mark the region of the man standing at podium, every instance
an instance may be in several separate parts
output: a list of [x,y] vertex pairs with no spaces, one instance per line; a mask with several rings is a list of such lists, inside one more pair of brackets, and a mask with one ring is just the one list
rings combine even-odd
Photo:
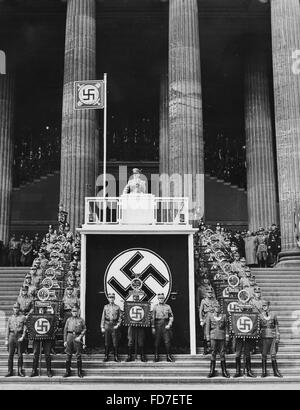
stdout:
[[146,183],[141,178],[141,170],[137,168],[134,168],[132,172],[134,172],[132,176],[129,180],[123,191],[123,194],[137,194],[146,193]]

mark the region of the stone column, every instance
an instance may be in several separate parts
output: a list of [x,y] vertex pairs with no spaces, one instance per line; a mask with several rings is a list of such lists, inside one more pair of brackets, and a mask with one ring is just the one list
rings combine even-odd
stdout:
[[300,75],[295,54],[300,48],[300,5],[299,0],[271,0],[271,7],[272,44],[273,62],[274,90],[275,117],[278,171],[280,218],[282,245],[282,260],[290,261],[297,260],[299,251],[296,247],[294,223],[294,213],[295,203],[300,207],[300,90]]
[[160,184],[160,188],[161,196],[168,197],[170,193],[169,192],[168,175],[169,177],[169,132],[168,128],[169,116],[168,112],[169,108],[168,101],[168,74],[162,74],[160,81],[160,101],[159,136],[159,172],[161,177]]
[[13,160],[13,145],[14,113],[14,79],[8,75],[0,75],[0,153],[1,157],[0,162],[0,239],[5,244],[7,244],[9,239],[9,233],[10,217],[11,203]]
[[96,138],[97,123],[95,110],[85,110],[75,111],[73,107],[74,81],[91,80],[96,80],[96,9],[95,0],[68,0],[65,45],[65,56],[64,79],[62,125],[61,158],[60,201],[69,215],[70,226],[73,230],[84,222],[84,197],[89,196],[94,196],[95,182],[95,161],[98,161]]
[[272,123],[270,99],[270,92],[268,80],[268,64],[266,52],[257,48],[248,51],[245,63],[245,119],[246,141],[247,177],[248,217],[250,231],[257,231],[259,227],[269,227],[273,223],[278,223],[276,196],[276,185],[274,155],[273,146]]
[[170,173],[179,175],[184,182],[183,190],[178,183],[171,187],[171,194],[178,196],[187,195],[193,203],[189,205],[191,210],[201,207],[204,212],[204,164],[203,141],[202,99],[201,78],[198,5],[196,0],[170,0],[169,5],[169,113]]

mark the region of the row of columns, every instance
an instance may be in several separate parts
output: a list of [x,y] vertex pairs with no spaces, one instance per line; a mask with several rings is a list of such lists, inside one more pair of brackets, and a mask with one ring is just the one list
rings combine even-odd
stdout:
[[5,245],[8,241],[10,221],[11,194],[12,190],[13,148],[14,108],[14,92],[15,86],[13,77],[6,74],[0,74],[0,239]]
[[[282,249],[289,258],[295,259],[295,247],[296,243],[294,221],[295,204],[300,204],[300,144],[299,140],[300,130],[300,77],[292,71],[294,51],[300,50],[300,5],[298,0],[271,0],[272,39],[277,163],[278,167],[279,202],[281,232],[282,236]],[[201,102],[201,81],[198,71],[200,60],[199,42],[195,41],[199,28],[197,1],[170,0],[169,37],[169,104],[168,108],[169,129],[160,133],[160,142],[164,148],[161,153],[169,152],[167,160],[162,154],[161,160],[170,164],[168,172],[179,172],[182,176],[188,171],[196,175],[198,171],[203,172],[203,133],[200,125],[202,121]],[[276,183],[270,93],[267,56],[261,49],[258,42],[256,49],[250,51],[245,62],[245,118],[248,196],[249,229],[255,231],[261,226],[266,227],[278,222],[278,214],[276,200]],[[196,96],[196,105],[186,103],[182,90],[188,90],[188,84],[193,84]],[[204,194],[202,189],[195,195],[197,208],[204,203]],[[195,115],[195,106],[198,111],[198,127],[193,128]],[[179,87],[173,80],[180,77]],[[185,117],[191,126],[185,127]],[[185,55],[182,61],[177,57]],[[185,66],[186,70],[182,69],[181,63]],[[161,169],[165,170],[165,166],[161,165]]]
[[[172,175],[187,176],[183,187],[172,185],[170,195],[188,195],[193,202],[193,208],[204,207],[204,160],[201,77],[198,8],[197,0],[169,0],[169,66],[161,87],[160,172]],[[69,215],[72,228],[81,225],[84,219],[84,196],[93,195],[98,157],[96,136],[97,128],[95,111],[75,111],[73,107],[73,83],[77,80],[96,79],[96,0],[68,0],[66,31],[62,134],[60,199]],[[300,203],[300,155],[299,144],[300,118],[299,114],[300,100],[300,90],[299,75],[295,75],[291,68],[293,64],[293,52],[300,49],[300,5],[298,0],[271,0],[271,6],[276,142],[278,173],[280,218],[283,250],[287,251],[295,246],[293,215],[295,202]],[[271,109],[266,57],[260,52],[252,52],[247,57],[245,73],[245,121],[247,152],[248,202],[250,229],[254,230],[261,226],[266,226],[277,220],[275,171],[272,141]],[[6,240],[9,215],[9,193],[11,189],[11,154],[0,165],[0,181],[6,181],[1,185],[0,234]],[[1,146],[7,153],[11,152],[12,124],[9,119],[12,113],[11,105],[1,96],[5,95],[3,79],[0,83],[0,99],[1,119],[6,117],[5,126],[1,120],[0,137]],[[163,194],[169,194],[166,187],[162,187]]]

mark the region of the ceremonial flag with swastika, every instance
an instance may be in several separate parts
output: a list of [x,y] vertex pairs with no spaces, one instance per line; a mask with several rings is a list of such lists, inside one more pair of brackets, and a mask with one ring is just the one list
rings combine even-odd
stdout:
[[74,84],[74,110],[91,109],[103,109],[105,104],[105,100],[104,95],[105,91],[104,80],[87,80],[85,81],[76,81]]
[[260,327],[258,314],[254,313],[240,312],[242,313],[232,313],[229,318],[230,322],[230,326],[231,330],[235,336],[235,337],[240,338],[259,338],[260,331]]
[[151,320],[150,303],[146,302],[124,302],[124,316],[123,318],[124,326],[149,327],[151,326]]
[[241,311],[238,305],[239,302],[237,298],[221,298],[222,303],[221,301],[222,310],[223,314],[227,314],[237,313]]
[[42,340],[53,339],[55,338],[55,334],[58,328],[58,324],[59,320],[57,315],[47,315],[31,314],[27,319],[26,323],[30,339],[37,340]]

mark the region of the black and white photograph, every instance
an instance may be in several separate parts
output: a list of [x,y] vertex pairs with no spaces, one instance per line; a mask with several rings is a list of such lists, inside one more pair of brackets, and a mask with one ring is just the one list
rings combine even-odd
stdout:
[[109,408],[195,407],[199,391],[230,390],[300,390],[300,0],[0,0],[0,390],[98,390],[100,405]]

